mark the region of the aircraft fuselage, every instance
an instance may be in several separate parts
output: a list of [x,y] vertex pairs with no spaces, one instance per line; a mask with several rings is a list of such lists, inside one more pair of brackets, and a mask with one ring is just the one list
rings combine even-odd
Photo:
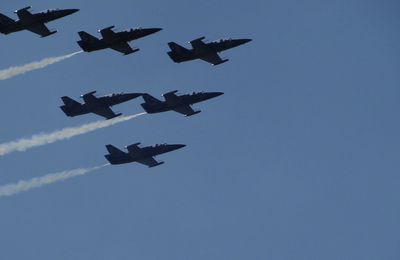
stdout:
[[169,56],[176,62],[181,62],[188,61],[201,58],[206,56],[210,54],[216,54],[223,51],[242,45],[251,41],[251,39],[229,39],[227,40],[221,40],[208,43],[205,43],[202,48],[195,48],[183,50],[179,53],[176,53],[173,51],[168,52]]
[[148,158],[173,151],[182,148],[186,146],[187,145],[179,144],[163,144],[161,145],[151,146],[140,148],[140,150],[137,154],[125,153],[122,155],[109,154],[105,155],[106,158],[112,165],[129,163],[135,162],[139,160]]
[[202,93],[197,93],[189,94],[178,96],[178,98],[176,101],[168,102],[168,100],[159,102],[149,103],[151,102],[146,102],[142,104],[141,104],[147,113],[152,114],[150,113],[155,113],[164,112],[172,110],[177,107],[191,105],[219,96],[223,94],[222,92],[200,92]]
[[7,34],[24,30],[28,29],[29,27],[34,26],[38,24],[44,24],[64,17],[72,14],[80,10],[78,9],[63,9],[61,10],[49,10],[27,16],[22,19],[19,19],[15,21],[15,23],[10,24],[3,28],[4,32],[2,33]]
[[114,45],[121,43],[127,43],[134,40],[144,37],[157,32],[161,30],[160,28],[153,28],[143,29],[132,29],[128,31],[125,31],[113,33],[112,37],[104,37],[100,39],[93,41],[82,39],[77,42],[85,52],[90,52],[104,49],[112,47]]

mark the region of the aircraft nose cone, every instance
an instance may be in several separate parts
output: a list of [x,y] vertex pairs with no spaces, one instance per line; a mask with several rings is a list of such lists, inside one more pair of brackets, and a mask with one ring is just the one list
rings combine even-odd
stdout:
[[252,41],[252,39],[239,39],[241,40],[237,40],[237,43],[240,45],[245,44]]
[[160,31],[163,29],[161,28],[147,28],[149,29],[144,29],[144,33],[145,35],[149,35]]
[[212,92],[210,93],[212,97],[216,97],[220,96],[224,94],[223,92]]
[[174,144],[176,145],[172,145],[173,150],[181,149],[182,148],[187,146],[183,144]]
[[126,98],[130,100],[131,99],[132,99],[142,96],[143,93],[128,93],[124,94]]
[[75,13],[81,10],[79,9],[69,9],[65,10],[65,13],[68,15]]

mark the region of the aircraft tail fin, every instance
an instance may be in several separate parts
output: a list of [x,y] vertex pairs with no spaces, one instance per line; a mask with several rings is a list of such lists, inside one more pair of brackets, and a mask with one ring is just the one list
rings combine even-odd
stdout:
[[174,53],[179,55],[180,54],[185,54],[189,52],[189,50],[182,46],[174,42],[169,42],[168,45],[173,53]]
[[142,96],[145,102],[150,104],[154,104],[161,103],[161,101],[154,97],[149,94],[145,93],[144,92]]
[[61,97],[62,100],[66,106],[71,107],[82,105],[80,103],[71,98],[67,96],[62,96],[64,97]]
[[10,31],[6,28],[15,24],[15,21],[7,16],[0,13],[0,31],[1,33],[8,34]]
[[80,37],[83,41],[88,41],[92,42],[99,41],[97,40],[99,39],[94,36],[84,31],[82,31],[78,32],[78,33]]
[[125,153],[116,147],[110,144],[109,144],[105,146],[107,147],[106,148],[110,155],[121,155],[125,154]]
[[142,96],[145,102],[141,104],[142,108],[147,112],[145,113],[158,113],[155,111],[157,111],[156,107],[159,107],[157,106],[163,102],[154,97],[146,93],[143,93]]

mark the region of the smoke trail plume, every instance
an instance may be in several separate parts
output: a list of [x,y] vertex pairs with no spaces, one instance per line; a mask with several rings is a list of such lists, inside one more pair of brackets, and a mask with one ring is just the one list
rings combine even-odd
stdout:
[[0,71],[0,80],[4,80],[10,78],[35,70],[44,68],[50,65],[61,61],[72,57],[82,52],[83,51],[79,51],[73,53],[61,56],[55,57],[46,58],[40,61],[34,62],[19,66],[11,67],[7,69],[1,70]]
[[86,124],[76,127],[72,127],[66,128],[50,133],[46,133],[35,135],[29,138],[25,138],[1,144],[0,145],[0,156],[13,152],[18,151],[24,151],[34,147],[41,146],[47,144],[53,143],[58,141],[72,138],[72,137],[88,133],[96,130],[114,125],[123,122],[128,121],[142,115],[146,114],[145,112],[137,114],[128,116],[122,116],[118,117],[108,120],[103,120],[91,123]]
[[81,168],[73,170],[66,171],[45,175],[41,177],[38,177],[27,180],[22,180],[15,183],[0,186],[0,197],[4,197],[9,196],[47,185],[57,182],[63,181],[74,177],[84,175],[109,165],[108,163],[104,165],[90,168]]

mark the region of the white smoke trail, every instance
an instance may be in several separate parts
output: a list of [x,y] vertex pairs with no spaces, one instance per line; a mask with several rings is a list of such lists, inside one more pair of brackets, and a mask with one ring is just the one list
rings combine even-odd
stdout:
[[61,56],[55,57],[46,58],[36,62],[29,63],[24,65],[12,67],[8,68],[9,69],[0,70],[0,80],[4,80],[10,78],[35,70],[44,68],[50,65],[61,61],[72,57],[82,52],[83,51],[79,51],[73,53]]
[[73,170],[66,171],[45,175],[41,177],[38,177],[27,180],[21,180],[16,183],[8,184],[0,186],[0,197],[4,197],[9,196],[23,192],[28,191],[32,189],[37,188],[57,182],[63,181],[71,178],[89,173],[109,165],[108,163],[104,165],[90,168],[81,168]]
[[18,140],[0,144],[0,156],[13,152],[18,151],[24,151],[31,148],[48,144],[58,141],[62,140],[69,139],[75,136],[80,135],[94,131],[103,128],[107,127],[123,122],[127,121],[142,115],[146,114],[145,112],[133,115],[117,117],[109,120],[103,120],[95,122],[82,125],[83,126],[65,128],[51,133],[46,133],[35,135],[29,138],[23,138]]

